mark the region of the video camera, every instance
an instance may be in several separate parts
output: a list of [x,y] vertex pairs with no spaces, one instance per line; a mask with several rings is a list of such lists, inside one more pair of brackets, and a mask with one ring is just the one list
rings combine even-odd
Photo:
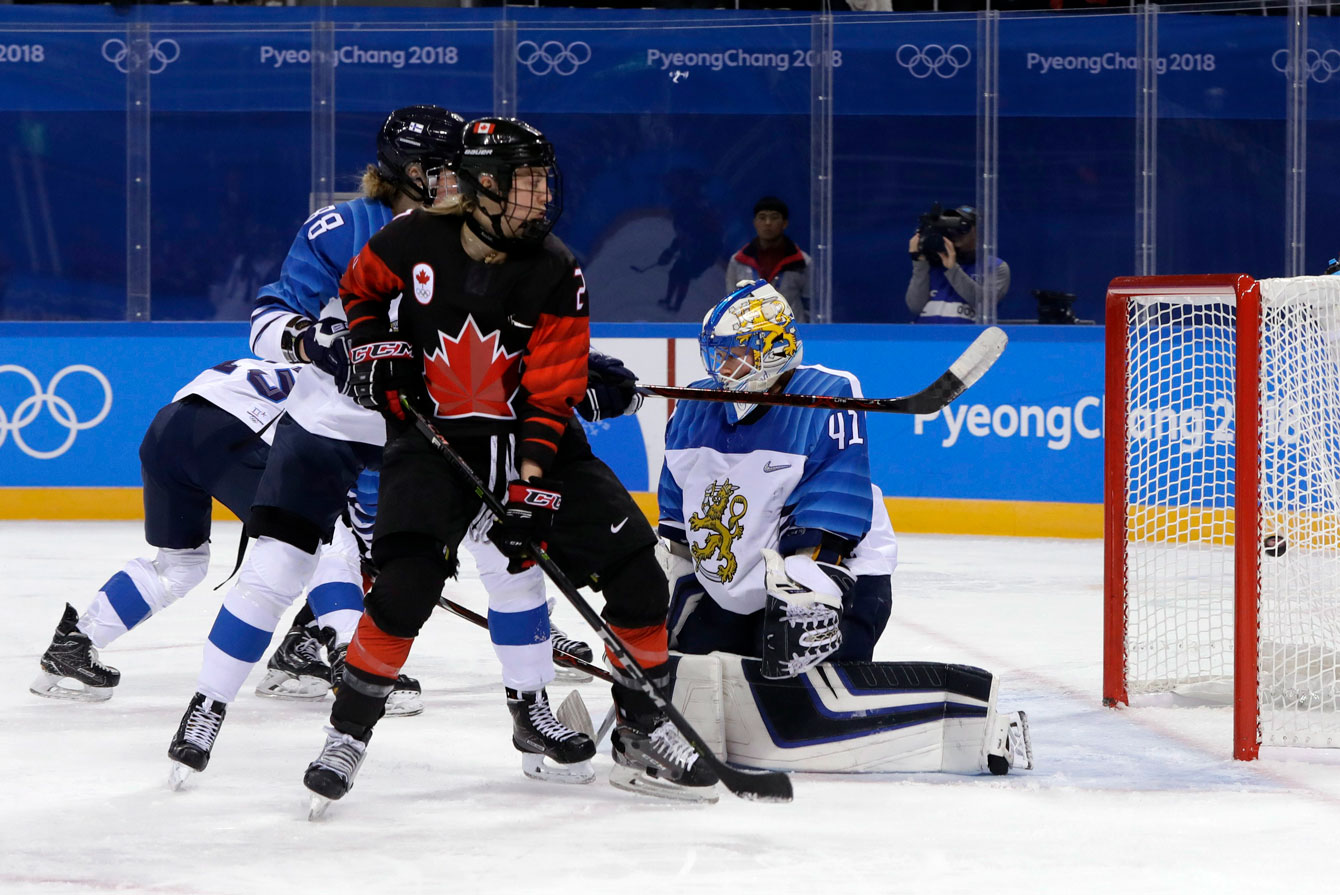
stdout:
[[968,206],[961,206],[955,209],[943,210],[939,202],[932,204],[930,211],[920,216],[917,231],[920,237],[917,251],[910,253],[912,259],[923,258],[933,267],[942,267],[943,263],[940,254],[946,252],[945,239],[952,240],[967,233],[975,227],[977,218],[975,210]]

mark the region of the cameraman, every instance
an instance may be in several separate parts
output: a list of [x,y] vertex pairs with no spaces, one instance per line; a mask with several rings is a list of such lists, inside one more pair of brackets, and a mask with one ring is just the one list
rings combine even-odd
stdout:
[[974,323],[981,304],[983,276],[994,277],[996,299],[1002,298],[1010,285],[1010,270],[1003,260],[993,256],[981,265],[976,256],[977,238],[975,209],[964,205],[942,213],[937,203],[930,213],[922,216],[919,227],[909,241],[909,253],[913,261],[913,271],[904,299],[918,322],[937,323]]

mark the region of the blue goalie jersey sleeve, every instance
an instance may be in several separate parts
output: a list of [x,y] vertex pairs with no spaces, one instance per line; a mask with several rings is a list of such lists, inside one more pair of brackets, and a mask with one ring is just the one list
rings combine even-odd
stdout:
[[[811,450],[804,474],[794,490],[782,542],[784,552],[819,543],[819,532],[829,532],[858,542],[869,529],[873,506],[865,415],[863,411],[795,408],[805,415]],[[802,366],[787,387],[789,393],[843,396],[860,396],[859,383],[853,375],[817,367]]]

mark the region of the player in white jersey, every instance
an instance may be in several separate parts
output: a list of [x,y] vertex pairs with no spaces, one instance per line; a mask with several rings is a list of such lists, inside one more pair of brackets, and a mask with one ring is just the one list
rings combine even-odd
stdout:
[[[273,434],[273,426],[302,371],[301,367],[251,359],[223,362],[199,374],[157,413],[140,446],[147,543],[158,548],[155,559],[132,559],[101,587],[82,615],[68,603],[52,641],[40,661],[42,671],[29,688],[39,696],[86,701],[108,700],[121,675],[99,661],[97,651],[179,599],[204,579],[208,567],[212,501],[216,498],[246,523]],[[319,624],[329,625],[338,613],[349,611],[339,595],[361,588],[356,547],[350,535],[323,553],[311,583]]]
[[[871,481],[865,415],[857,410],[741,403],[680,402],[667,427],[665,457],[659,488],[661,559],[673,591],[668,622],[671,649],[685,654],[677,670],[675,698],[698,729],[732,762],[760,767],[813,770],[938,770],[1003,773],[1016,762],[1029,766],[1026,720],[1021,713],[996,716],[996,678],[983,670],[938,663],[874,663],[873,649],[889,618],[897,545],[881,494]],[[789,304],[766,280],[743,283],[706,315],[699,343],[709,377],[695,387],[860,398],[860,382],[849,372],[802,363],[802,346]]]

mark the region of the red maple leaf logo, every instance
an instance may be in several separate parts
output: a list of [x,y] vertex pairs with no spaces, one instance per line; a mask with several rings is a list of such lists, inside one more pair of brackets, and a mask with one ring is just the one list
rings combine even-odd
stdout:
[[425,270],[421,269],[417,274],[415,278],[421,284],[426,284],[430,278],[428,272]]
[[439,332],[440,349],[425,356],[425,370],[428,391],[435,403],[437,417],[446,419],[470,416],[481,416],[502,419],[516,419],[516,414],[510,403],[520,386],[520,350],[509,354],[501,345],[501,334],[496,330],[484,337],[472,316],[468,316],[460,332],[454,339]]

